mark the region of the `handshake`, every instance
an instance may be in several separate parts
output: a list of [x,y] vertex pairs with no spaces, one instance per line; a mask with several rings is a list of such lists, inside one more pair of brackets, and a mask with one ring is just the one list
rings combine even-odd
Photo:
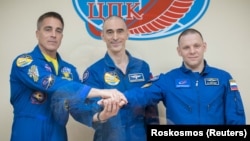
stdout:
[[[93,121],[96,122],[104,122],[108,119],[116,115],[121,107],[127,104],[128,102],[125,96],[119,91],[115,89],[101,89],[103,90],[97,89],[91,89],[94,91],[98,91],[91,94],[95,93],[99,93],[102,99],[97,102],[97,104],[103,106],[103,110],[100,112],[96,113],[93,117]],[[89,95],[90,97],[94,96],[95,97],[97,95]]]

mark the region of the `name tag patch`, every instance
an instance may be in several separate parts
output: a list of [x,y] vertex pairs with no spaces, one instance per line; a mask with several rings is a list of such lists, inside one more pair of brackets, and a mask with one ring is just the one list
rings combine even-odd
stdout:
[[143,73],[136,73],[132,74],[128,74],[129,81],[132,82],[140,82],[145,81],[145,79]]
[[217,78],[206,78],[204,79],[205,85],[219,85],[219,79]]

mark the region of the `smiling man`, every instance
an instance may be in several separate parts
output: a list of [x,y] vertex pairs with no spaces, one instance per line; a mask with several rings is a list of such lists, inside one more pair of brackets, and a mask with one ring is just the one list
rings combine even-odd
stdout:
[[104,110],[100,112],[99,116],[95,115],[89,115],[92,117],[89,120],[90,123],[98,118],[102,119],[106,119],[116,114],[119,109],[119,103],[122,98],[126,104],[126,100],[122,93],[116,90],[101,90],[90,87],[81,83],[75,67],[71,64],[63,60],[57,51],[61,43],[63,36],[64,23],[61,15],[55,12],[46,12],[38,18],[36,35],[38,43],[31,52],[19,55],[14,59],[11,70],[10,79],[10,84],[11,94],[10,101],[13,107],[14,111],[13,110],[14,115],[12,127],[11,141],[67,141],[66,122],[67,124],[71,106],[83,104],[86,97],[94,97],[109,98],[108,102],[104,106]]

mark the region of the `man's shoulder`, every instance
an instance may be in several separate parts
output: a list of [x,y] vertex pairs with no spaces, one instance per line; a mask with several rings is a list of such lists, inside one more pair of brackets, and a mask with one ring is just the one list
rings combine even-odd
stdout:
[[219,74],[224,75],[222,74],[226,75],[230,75],[230,73],[226,70],[225,69],[213,66],[209,66],[208,69],[208,73],[212,73]]
[[17,55],[13,61],[13,63],[15,63],[18,67],[22,67],[27,66],[32,63],[34,59],[32,58],[34,58],[32,54],[30,53],[22,53],[18,55]]
[[99,71],[96,69],[103,68],[105,66],[105,62],[104,58],[102,58],[98,60],[93,63],[88,67],[87,66],[88,70]]
[[149,67],[149,63],[142,59],[134,57],[133,56],[130,60],[130,64],[138,66],[142,66],[145,67],[145,66]]
[[75,67],[72,63],[67,62],[69,61],[62,60],[62,62],[63,62],[65,66],[76,69],[76,65]]

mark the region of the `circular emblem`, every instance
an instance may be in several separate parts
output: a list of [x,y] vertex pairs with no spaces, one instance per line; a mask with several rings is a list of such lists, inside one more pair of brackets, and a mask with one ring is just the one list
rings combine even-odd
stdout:
[[47,95],[46,94],[39,91],[34,91],[36,92],[32,93],[31,98],[31,103],[34,104],[43,104],[41,103],[45,102],[46,98],[47,100]]
[[105,82],[106,83],[110,85],[114,86],[118,84],[119,84],[120,80],[119,77],[116,72],[107,72],[104,74],[104,78]]
[[45,77],[42,81],[42,86],[46,89],[50,88],[54,83],[55,79],[55,76],[51,74],[51,75]]

